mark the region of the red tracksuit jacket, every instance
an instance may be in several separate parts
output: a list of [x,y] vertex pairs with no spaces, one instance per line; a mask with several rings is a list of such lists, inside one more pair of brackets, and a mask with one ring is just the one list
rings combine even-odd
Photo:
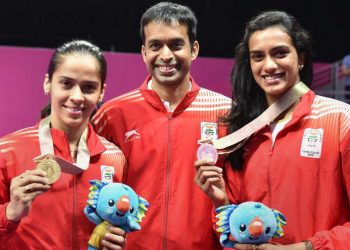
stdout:
[[248,142],[245,149],[245,163],[244,170],[240,172],[233,172],[229,165],[226,170],[227,187],[230,194],[232,203],[236,204],[247,201],[258,201],[280,211],[286,216],[287,224],[284,228],[285,236],[274,241],[284,244],[289,244],[306,240],[310,240],[315,250],[324,249],[344,250],[350,248],[350,105],[331,99],[315,95],[311,90],[304,95],[294,111],[292,118],[278,134],[273,145],[271,138],[271,131],[268,126],[257,132]]
[[[115,172],[113,179],[120,182],[125,162],[125,158],[120,150],[113,144],[95,134],[90,124],[88,126],[87,146],[91,154],[89,168],[82,173],[74,176],[62,172],[58,181],[54,183],[49,191],[36,197],[32,204],[30,213],[17,224],[6,219],[5,209],[10,199],[9,191],[11,179],[29,169],[35,169],[35,164],[32,159],[40,154],[40,150],[38,138],[38,126],[27,128],[8,135],[0,139],[0,243],[0,249],[9,250],[13,249],[20,250],[39,250],[43,249],[58,250],[76,249],[86,250],[88,240],[95,226],[85,216],[83,210],[86,205],[90,185],[88,181],[94,179],[101,179],[101,165],[113,167]],[[72,162],[67,139],[62,130],[51,129],[55,155],[62,157],[68,161]]]
[[[218,117],[224,115],[231,106],[231,100],[223,95],[201,88],[192,80],[192,89],[173,112],[168,112],[156,92],[147,89],[148,77],[140,88],[112,100],[103,105],[96,115],[93,120],[99,133],[115,143],[121,148],[127,159],[128,164],[126,182],[130,186],[150,203],[150,207],[145,218],[142,223],[142,229],[138,232],[134,232],[128,235],[126,250],[133,250],[137,249],[148,250],[207,250],[222,249],[212,227],[211,220],[212,204],[210,200],[194,183],[196,153],[198,146],[197,140],[204,137],[208,134],[218,135]],[[219,136],[226,132],[220,130]]]

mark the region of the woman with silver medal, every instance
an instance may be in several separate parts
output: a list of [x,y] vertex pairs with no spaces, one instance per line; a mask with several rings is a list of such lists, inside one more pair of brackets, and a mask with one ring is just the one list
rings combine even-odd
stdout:
[[[236,47],[235,64],[231,80],[234,104],[226,119],[232,134],[213,142],[214,147],[221,153],[227,153],[227,163],[224,170],[214,166],[213,160],[202,159],[195,162],[196,172],[195,182],[211,199],[215,207],[231,204],[239,204],[249,201],[260,202],[283,213],[287,220],[284,236],[267,243],[241,244],[234,242],[234,248],[238,250],[250,249],[269,250],[287,249],[296,250],[350,249],[350,156],[349,152],[350,136],[350,106],[342,102],[317,95],[306,87],[312,84],[312,49],[309,35],[293,16],[281,11],[266,11],[251,19],[247,24],[242,42]],[[290,104],[284,110],[279,107],[286,103]],[[291,97],[297,97],[290,103]]]

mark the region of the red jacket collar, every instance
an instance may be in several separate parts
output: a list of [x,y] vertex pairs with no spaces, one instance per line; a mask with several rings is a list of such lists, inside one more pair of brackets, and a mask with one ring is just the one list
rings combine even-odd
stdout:
[[[305,116],[309,114],[311,111],[311,106],[313,102],[315,97],[315,93],[311,90],[308,91],[308,92],[301,97],[300,101],[293,112],[292,119],[286,124],[285,128],[292,126]],[[271,132],[269,126],[264,126],[266,127],[262,128],[260,132],[262,132],[264,134],[270,134]]]
[[292,120],[298,120],[302,117],[306,116],[307,115],[311,112],[311,107],[315,97],[315,93],[311,90],[310,90],[304,95],[303,95],[296,107],[293,113],[293,117]]
[[[105,147],[99,139],[97,135],[94,131],[90,123],[88,123],[87,145],[91,157],[99,154],[105,151],[106,149]],[[51,127],[51,132],[52,138],[54,145],[54,147],[58,149],[59,151],[64,152],[69,154],[70,148],[69,150],[69,145],[67,137],[64,132],[64,131],[58,129],[52,128]]]
[[[162,101],[156,92],[152,90],[148,89],[148,83],[151,79],[151,75],[148,75],[144,82],[143,83],[139,88],[140,91],[144,98],[154,107],[159,110],[163,112],[167,112],[167,111]],[[197,85],[192,77],[190,77],[190,82],[191,80],[192,86],[191,91],[188,92],[180,103],[176,108],[173,113],[173,115],[175,115],[184,111],[194,100],[198,94],[200,89],[201,88]]]

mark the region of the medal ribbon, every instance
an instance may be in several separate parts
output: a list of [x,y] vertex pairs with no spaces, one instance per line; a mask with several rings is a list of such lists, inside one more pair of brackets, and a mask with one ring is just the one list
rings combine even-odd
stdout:
[[[219,154],[223,154],[230,153],[236,150],[241,147],[248,138],[253,134],[265,126],[273,121],[284,111],[303,96],[303,95],[309,91],[309,88],[301,81],[296,84],[289,90],[283,95],[279,98],[271,105],[259,116],[255,119],[236,131],[228,135],[217,140],[212,140],[213,145],[218,151],[219,149]],[[234,146],[233,148],[224,150],[226,148],[230,147]]]
[[39,139],[40,149],[41,155],[35,158],[34,161],[37,162],[43,159],[52,159],[58,162],[60,166],[62,171],[68,173],[73,174],[77,174],[82,172],[89,167],[90,158],[90,154],[88,149],[86,140],[87,136],[88,129],[86,128],[83,133],[80,139],[78,146],[77,162],[73,164],[58,156],[54,155],[54,150],[53,141],[51,133],[50,126],[51,117],[49,116],[40,121],[39,126]]

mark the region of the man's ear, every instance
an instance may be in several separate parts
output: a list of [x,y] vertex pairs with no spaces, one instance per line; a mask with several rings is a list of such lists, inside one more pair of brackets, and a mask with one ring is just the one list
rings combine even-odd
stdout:
[[146,63],[146,50],[145,45],[142,45],[141,49],[141,53],[143,58],[144,63]]
[[192,60],[195,60],[197,57],[199,53],[199,45],[198,41],[195,41],[192,46],[191,50]]

